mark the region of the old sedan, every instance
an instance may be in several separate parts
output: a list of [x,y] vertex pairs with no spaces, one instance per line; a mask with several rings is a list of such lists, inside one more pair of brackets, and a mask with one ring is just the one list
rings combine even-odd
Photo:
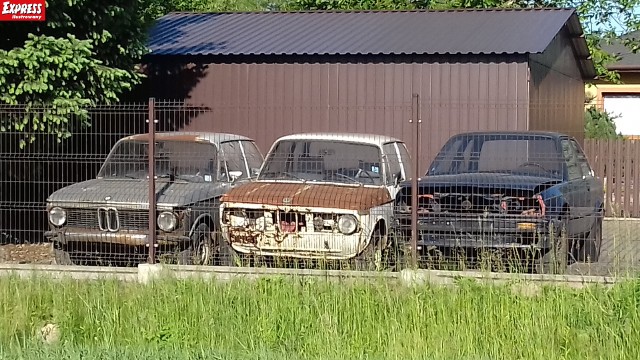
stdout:
[[[571,261],[598,261],[601,247],[604,193],[601,181],[596,178],[584,153],[576,140],[564,134],[549,132],[476,132],[456,135],[448,140],[429,167],[425,177],[419,181],[417,193],[418,231],[418,250],[426,251],[437,250],[516,250],[523,259],[535,259],[536,267],[541,272],[562,272]],[[404,184],[397,198],[395,215],[397,232],[410,236],[412,203],[411,184]]]
[[324,260],[346,260],[355,268],[377,269],[383,265],[382,256],[388,254],[392,246],[387,235],[393,208],[393,201],[398,189],[398,184],[410,174],[410,159],[404,142],[393,138],[379,135],[332,133],[307,133],[281,137],[271,147],[256,182],[240,186],[225,194],[221,201],[221,216],[223,236],[236,252],[261,256]]
[[[168,132],[156,134],[155,141],[157,224],[158,255],[176,255],[179,263],[211,264],[218,246],[219,197],[236,185],[254,180],[263,160],[263,156],[252,139],[232,134],[208,133]],[[113,147],[95,178],[59,189],[49,196],[46,206],[51,230],[44,235],[54,242],[58,263],[76,263],[84,258],[94,260],[137,262],[146,260],[149,243],[148,231],[149,227],[149,151],[148,134],[140,134],[122,138]]]

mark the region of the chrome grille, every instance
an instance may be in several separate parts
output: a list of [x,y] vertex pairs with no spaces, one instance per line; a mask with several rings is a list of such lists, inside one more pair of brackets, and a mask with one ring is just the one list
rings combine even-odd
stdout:
[[[111,217],[111,229],[116,224],[120,225],[114,229],[126,230],[147,229],[149,225],[149,218],[147,210],[119,210],[116,212],[107,213],[101,210],[102,219],[99,223],[99,213],[98,209],[72,209],[68,211],[67,221],[67,225],[71,227],[90,228],[101,229],[100,222],[102,222],[102,228],[106,229],[107,225],[106,218],[107,215]],[[115,217],[117,213],[117,223]]]

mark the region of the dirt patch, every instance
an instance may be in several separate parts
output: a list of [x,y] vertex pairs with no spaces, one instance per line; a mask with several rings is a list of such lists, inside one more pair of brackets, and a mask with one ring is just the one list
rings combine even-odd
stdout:
[[55,264],[55,259],[52,244],[8,244],[0,246],[0,263],[17,264]]

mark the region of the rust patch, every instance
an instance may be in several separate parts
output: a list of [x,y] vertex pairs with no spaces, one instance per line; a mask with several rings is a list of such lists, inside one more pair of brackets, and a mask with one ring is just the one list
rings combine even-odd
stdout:
[[244,184],[233,189],[222,196],[221,201],[226,202],[234,202],[258,204],[277,206],[318,207],[327,207],[354,210],[365,210],[393,201],[385,188],[374,188],[341,186],[322,184],[298,184],[257,182]]

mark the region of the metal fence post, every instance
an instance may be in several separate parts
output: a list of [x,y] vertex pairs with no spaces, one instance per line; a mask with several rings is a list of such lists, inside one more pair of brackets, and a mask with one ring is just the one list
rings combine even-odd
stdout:
[[411,188],[411,244],[412,266],[417,267],[417,251],[418,229],[418,178],[420,175],[419,169],[420,147],[420,125],[421,121],[419,111],[419,95],[415,92],[412,97],[412,118],[411,120],[414,126],[414,146],[413,171]]
[[149,256],[148,262],[154,265],[156,254],[156,206],[155,183],[155,126],[156,122],[155,117],[155,99],[150,97],[148,107],[148,126],[149,144],[148,148],[149,160],[149,197],[148,201],[149,205],[149,232],[148,236]]

